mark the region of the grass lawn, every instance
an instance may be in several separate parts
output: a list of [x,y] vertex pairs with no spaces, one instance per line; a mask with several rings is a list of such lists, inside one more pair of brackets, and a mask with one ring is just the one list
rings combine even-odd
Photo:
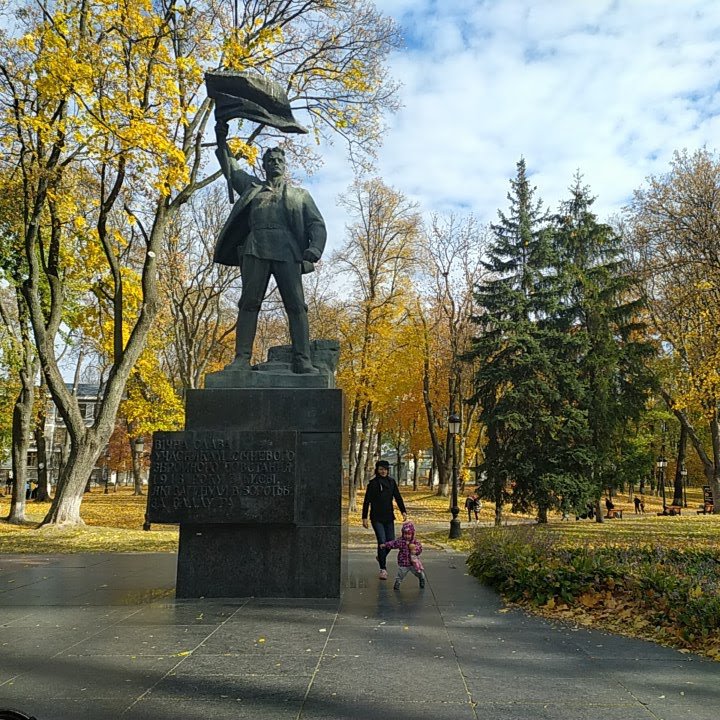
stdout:
[[[148,532],[142,530],[147,496],[133,496],[131,488],[120,487],[117,492],[104,493],[103,488],[95,488],[84,496],[81,508],[81,515],[86,524],[82,527],[70,530],[52,528],[36,529],[48,510],[50,503],[30,500],[26,505],[27,524],[19,526],[0,520],[0,553],[39,553],[175,551],[177,547],[178,531],[176,526],[156,525]],[[449,500],[425,489],[416,492],[403,488],[402,492],[411,518],[416,524],[423,540],[435,544],[443,544],[448,531],[438,531],[438,527],[449,527]],[[374,533],[361,527],[362,492],[358,494],[358,511],[348,513],[352,543],[374,545]],[[8,516],[10,504],[8,497],[0,497],[0,519]],[[484,506],[480,514],[482,523],[492,522],[493,509]],[[464,509],[459,517],[467,517]],[[464,503],[464,497],[459,499],[460,504]]]
[[[36,530],[49,508],[49,503],[26,502],[27,525],[17,526],[0,520],[0,553],[23,552],[34,553],[114,551],[123,552],[172,551],[177,548],[178,531],[176,526],[154,525],[149,533],[142,530],[147,496],[133,496],[131,488],[120,487],[117,492],[104,493],[102,488],[95,488],[84,496],[80,512],[86,526],[71,530],[48,528]],[[590,520],[561,522],[559,514],[551,515],[546,531],[560,534],[572,542],[613,543],[630,544],[637,541],[714,542],[720,541],[720,521],[711,516],[696,515],[695,511],[703,497],[700,488],[690,488],[688,494],[689,507],[681,517],[659,517],[655,514],[661,509],[661,499],[645,495],[646,515],[634,516],[632,503],[625,495],[614,498],[616,506],[624,510],[624,519],[597,523]],[[446,545],[468,553],[472,546],[474,534],[494,522],[494,506],[484,501],[478,526],[467,523],[467,514],[463,507],[465,495],[461,493],[458,499],[463,530],[461,539],[448,541],[450,500],[426,489],[413,491],[403,486],[401,490],[411,520],[415,523],[421,540],[432,545]],[[357,510],[348,513],[351,541],[355,543],[373,545],[374,539],[373,531],[363,529],[361,523],[362,492],[359,492]],[[511,513],[506,507],[503,518],[508,523],[533,522],[533,516]],[[0,496],[0,518],[8,517],[9,498]]]

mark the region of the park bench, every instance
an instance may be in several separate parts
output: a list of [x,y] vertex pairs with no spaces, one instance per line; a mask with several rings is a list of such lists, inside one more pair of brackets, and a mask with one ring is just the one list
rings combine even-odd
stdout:
[[700,506],[702,509],[696,510],[697,514],[712,514],[714,510],[714,504],[706,502]]
[[665,510],[656,514],[659,516],[677,516],[681,515],[682,506],[676,505],[667,506]]
[[618,508],[608,509],[606,516],[607,519],[623,519],[623,510]]

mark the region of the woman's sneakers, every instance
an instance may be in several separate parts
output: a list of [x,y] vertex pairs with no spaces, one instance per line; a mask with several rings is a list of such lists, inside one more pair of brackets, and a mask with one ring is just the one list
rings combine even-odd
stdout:
[[388,576],[387,570],[385,569],[381,569],[379,575],[379,579],[383,580],[387,580]]

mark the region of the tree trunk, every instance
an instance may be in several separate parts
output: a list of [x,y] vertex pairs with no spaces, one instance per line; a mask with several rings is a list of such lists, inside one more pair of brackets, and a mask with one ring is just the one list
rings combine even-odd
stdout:
[[19,458],[22,456],[27,458],[27,442],[19,446],[13,445],[12,451],[13,483],[11,502],[9,513],[6,519],[9,523],[16,524],[23,524],[26,520],[25,512],[26,506],[27,466],[26,458],[22,463]]
[[22,385],[13,409],[12,428],[12,463],[14,483],[11,503],[7,521],[14,524],[20,524],[26,521],[26,488],[28,481],[27,462],[34,395],[34,385],[32,379],[27,372],[21,372],[21,381]]
[[[116,256],[110,264],[114,279],[113,338],[112,366],[108,370],[108,381],[98,400],[96,417],[91,428],[86,427],[77,399],[67,388],[55,351],[55,341],[62,319],[63,288],[61,277],[52,271],[42,278],[38,261],[36,224],[30,225],[25,243],[30,275],[23,286],[23,294],[30,312],[36,348],[46,382],[54,403],[63,419],[70,439],[70,452],[49,510],[42,524],[81,525],[80,507],[87,482],[97,459],[111,437],[118,408],[122,400],[128,378],[143,349],[158,308],[157,279],[157,259],[171,212],[169,201],[164,197],[157,203],[152,228],[146,236],[147,243],[141,276],[142,302],[134,323],[130,324],[122,300],[122,276]],[[51,309],[48,314],[43,304],[43,283],[46,279],[51,285]],[[130,325],[126,345],[123,334],[125,319]],[[112,208],[111,203],[100,207],[104,218]],[[114,200],[120,195],[109,192]]]
[[89,440],[80,444],[71,450],[71,454],[59,480],[55,497],[42,524],[71,525],[85,525],[80,515],[80,507],[86,486],[102,447],[97,447],[96,441]]
[[361,489],[365,488],[366,484],[366,479],[370,476],[372,469],[374,455],[372,448],[380,438],[374,431],[373,424],[372,400],[362,409],[361,416],[361,431],[357,465],[356,466],[356,477],[357,487]]
[[348,443],[348,459],[349,509],[352,513],[357,510],[357,490],[356,475],[355,471],[357,463],[356,449],[358,440],[357,435],[357,428],[359,416],[359,399],[356,397],[353,403],[353,408],[351,413]]
[[[433,455],[433,461],[438,470],[440,483],[438,490],[438,495],[448,497],[448,455],[447,450],[449,446],[446,439],[445,448],[441,445],[436,425],[435,410],[432,403],[430,389],[430,371],[428,330],[423,318],[424,338],[423,377],[423,401],[426,413],[427,423],[432,445]],[[432,487],[432,473],[430,487]]]
[[[709,422],[713,449],[713,459],[708,456],[697,433],[684,412],[675,408],[672,398],[668,392],[661,389],[661,394],[667,406],[673,413],[685,429],[696,453],[702,464],[706,479],[712,487],[715,481],[714,493],[720,490],[720,435],[718,431],[718,417],[716,413],[714,418]],[[715,507],[719,506],[716,500]],[[719,497],[715,494],[715,498]]]
[[713,495],[714,510],[713,514],[720,514],[720,424],[717,410],[710,424],[713,452],[713,471],[709,481]]
[[499,527],[502,525],[503,513],[503,494],[502,487],[496,487],[495,500],[494,525],[495,527]]
[[[137,474],[133,473],[134,487],[133,496],[140,496],[144,495],[142,475],[139,467]],[[134,456],[133,461],[133,465],[135,465],[136,459]]]
[[419,470],[418,466],[419,462],[419,456],[417,452],[413,452],[413,478],[412,482],[414,491],[418,491],[418,484]]
[[687,431],[684,425],[680,424],[680,436],[678,444],[678,451],[675,472],[673,487],[673,496],[672,505],[683,507],[683,470],[685,466],[687,438]]
[[440,472],[439,483],[437,492],[437,496],[444,497],[449,497],[450,493],[451,485],[449,468],[445,468],[445,472]]
[[[461,433],[458,438],[459,442],[458,463],[458,480],[460,491],[463,495],[465,491],[465,473],[463,472],[464,464],[466,441],[465,433]],[[461,412],[461,417],[465,414]],[[465,427],[464,422],[462,427]]]
[[361,487],[363,477],[365,470],[365,464],[366,460],[365,455],[365,447],[366,439],[364,433],[361,433],[358,445],[358,452],[355,465],[355,469],[352,481],[352,484],[355,489],[355,493],[357,493],[357,489]]

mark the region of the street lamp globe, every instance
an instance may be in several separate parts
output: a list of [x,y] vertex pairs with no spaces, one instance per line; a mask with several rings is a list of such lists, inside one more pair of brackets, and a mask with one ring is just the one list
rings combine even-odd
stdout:
[[448,419],[449,433],[454,436],[458,434],[460,430],[460,425],[461,421],[459,416],[453,412]]

